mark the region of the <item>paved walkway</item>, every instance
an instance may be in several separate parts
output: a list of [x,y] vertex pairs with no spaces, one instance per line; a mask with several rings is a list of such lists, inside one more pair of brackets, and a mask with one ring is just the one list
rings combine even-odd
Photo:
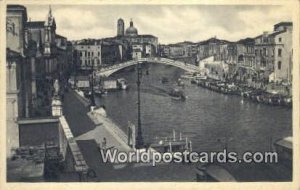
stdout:
[[107,130],[113,123],[108,122],[107,120],[103,120],[104,126],[101,122],[97,121],[94,122],[88,114],[89,110],[90,111],[87,103],[73,91],[69,91],[69,92],[65,94],[64,108],[64,112],[66,119],[75,138],[75,140],[92,140],[94,139],[97,143],[102,145],[103,140],[105,137],[107,142],[106,144],[106,148],[113,147],[117,148],[118,150],[125,151],[131,150],[129,146],[128,146],[123,142],[114,134],[109,130]]
[[75,137],[79,136],[91,130],[95,129],[96,126],[88,116],[87,113],[89,111],[89,107],[79,100],[74,91],[70,90],[69,91],[69,92],[64,94],[63,111],[66,119],[74,136]]

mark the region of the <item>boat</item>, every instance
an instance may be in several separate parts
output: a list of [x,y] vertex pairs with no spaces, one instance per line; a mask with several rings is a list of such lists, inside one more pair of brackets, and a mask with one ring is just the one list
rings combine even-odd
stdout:
[[109,91],[117,90],[118,88],[117,81],[115,80],[105,80],[107,81],[103,81],[103,89]]
[[123,90],[127,90],[128,89],[128,85],[126,80],[124,78],[121,78],[117,79],[117,84],[119,88]]
[[283,105],[290,107],[292,106],[292,97],[288,96],[286,97],[284,97],[283,100]]
[[83,92],[85,98],[90,98],[92,94],[91,91],[86,90],[84,91]]
[[282,105],[283,105],[284,101],[282,96],[278,94],[274,94],[276,95],[272,95],[270,99],[270,104],[273,105],[277,106]]
[[206,80],[207,78],[207,76],[198,74],[194,77],[196,80]]
[[172,99],[177,100],[185,100],[186,98],[186,96],[185,96],[183,91],[180,90],[175,88],[176,89],[172,89],[169,94],[170,95]]
[[182,77],[180,78],[185,79],[192,79],[196,76],[192,73],[187,73],[180,76]]
[[183,87],[185,86],[184,82],[179,78],[177,82],[177,85]]
[[291,168],[292,167],[293,155],[293,138],[292,136],[288,136],[284,138],[278,140],[273,143],[274,151],[276,151],[278,153],[279,161],[286,166]]

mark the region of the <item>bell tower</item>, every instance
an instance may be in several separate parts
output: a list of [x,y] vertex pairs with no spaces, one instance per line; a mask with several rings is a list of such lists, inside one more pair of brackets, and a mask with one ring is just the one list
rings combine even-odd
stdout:
[[117,27],[117,36],[124,36],[124,21],[121,17],[119,20],[118,18]]

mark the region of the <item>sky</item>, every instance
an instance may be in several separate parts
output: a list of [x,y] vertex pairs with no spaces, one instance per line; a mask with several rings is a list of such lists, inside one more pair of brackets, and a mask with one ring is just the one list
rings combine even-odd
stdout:
[[[116,36],[117,30],[117,20],[122,17],[125,22],[125,30],[129,25],[131,17],[139,34],[151,34],[157,36],[160,44],[165,44],[186,41],[198,42],[209,38],[214,37],[231,41],[236,41],[248,37],[254,37],[259,35],[265,31],[273,31],[273,25],[283,21],[292,21],[292,16],[288,8],[283,6],[267,5],[51,5],[52,13],[55,18],[57,27],[56,33],[64,36],[71,40],[78,40],[86,38],[95,38],[97,39]],[[42,21],[46,20],[49,8],[49,5],[26,5],[28,17],[33,21]]]

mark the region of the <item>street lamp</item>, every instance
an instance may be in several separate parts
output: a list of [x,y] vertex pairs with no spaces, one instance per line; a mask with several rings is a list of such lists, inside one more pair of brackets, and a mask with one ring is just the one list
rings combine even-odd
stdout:
[[142,135],[141,120],[141,116],[140,99],[140,85],[141,83],[140,78],[142,74],[140,62],[138,62],[137,65],[137,85],[138,99],[138,103],[137,101],[138,107],[138,124],[136,142],[136,149],[139,149],[144,147],[143,137]]
[[95,105],[94,92],[94,64],[97,60],[97,57],[95,57],[94,60],[94,62],[92,62],[91,71],[92,69],[91,82],[91,94],[90,96],[91,106],[95,106],[96,104]]

